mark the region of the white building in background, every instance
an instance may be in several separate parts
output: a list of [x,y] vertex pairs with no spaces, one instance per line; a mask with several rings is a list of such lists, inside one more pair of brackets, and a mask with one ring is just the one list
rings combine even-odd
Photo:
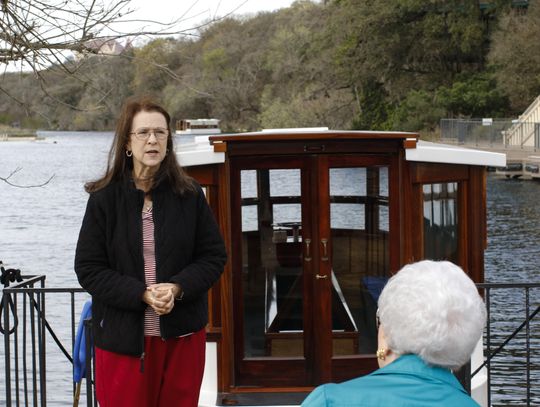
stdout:
[[132,48],[131,40],[128,39],[124,44],[120,43],[116,38],[110,37],[102,37],[87,41],[85,44],[87,51],[83,53],[76,53],[75,58],[78,59],[82,58],[82,56],[89,53],[101,55],[119,55]]

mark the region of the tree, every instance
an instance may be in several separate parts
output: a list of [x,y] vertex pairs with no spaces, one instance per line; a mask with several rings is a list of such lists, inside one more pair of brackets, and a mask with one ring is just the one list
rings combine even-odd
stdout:
[[159,38],[150,41],[142,47],[134,49],[134,57],[133,61],[134,69],[134,75],[132,85],[135,93],[151,93],[161,91],[166,85],[169,80],[175,76],[173,72],[179,68],[181,56],[179,54],[176,40],[172,38]]
[[[233,131],[258,129],[259,125],[257,119],[260,109],[260,95],[269,78],[265,63],[265,43],[268,36],[270,19],[268,14],[263,14],[254,19],[247,20],[228,18],[205,28],[201,33],[200,39],[188,52],[190,59],[189,64],[183,64],[177,72],[175,106],[173,113],[185,119],[195,106],[202,108],[201,113],[211,117],[219,118],[223,128]],[[167,95],[172,98],[172,88],[167,87]]]
[[[77,78],[84,87],[100,87],[91,83],[97,78],[84,70],[86,57],[103,53],[103,46],[127,41],[128,45],[137,38],[148,38],[165,37],[187,33],[193,28],[178,28],[182,18],[165,24],[151,21],[136,21],[141,24],[146,24],[147,28],[134,32],[124,32],[118,27],[135,20],[130,20],[134,10],[130,8],[130,0],[80,0],[76,1],[62,0],[2,0],[0,4],[0,64],[6,67],[11,64],[31,69],[40,82],[40,88],[52,101],[81,109],[76,103],[68,102],[55,98],[50,91],[50,87],[55,87],[55,83],[48,83],[47,79],[53,69],[71,78]],[[0,84],[0,92],[12,97],[21,106],[28,110],[30,105],[17,98],[8,88]],[[106,108],[101,103],[98,108]]]
[[495,78],[488,72],[468,76],[458,77],[454,83],[448,87],[441,87],[437,91],[438,106],[445,109],[450,117],[466,117],[470,118],[489,117],[501,117],[505,112],[508,106],[508,101],[506,96],[497,88]]
[[364,78],[372,78],[383,84],[390,98],[397,100],[406,95],[411,88],[435,88],[443,84],[450,84],[456,75],[464,71],[477,71],[483,69],[483,59],[485,55],[484,44],[487,35],[477,2],[460,0],[434,0],[430,1],[418,0],[341,0],[332,2],[329,12],[331,16],[328,26],[327,37],[335,52],[336,64],[344,80],[361,85]]
[[538,45],[540,38],[540,3],[536,1],[531,1],[526,13],[519,9],[510,9],[501,19],[497,30],[493,33],[492,48],[488,56],[488,60],[495,73],[498,85],[508,96],[514,113],[521,113],[540,93],[540,52],[538,52]]

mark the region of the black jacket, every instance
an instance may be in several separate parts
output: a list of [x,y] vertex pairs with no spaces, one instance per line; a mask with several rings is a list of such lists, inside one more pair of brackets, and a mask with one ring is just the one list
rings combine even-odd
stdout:
[[[147,305],[141,300],[145,290],[144,263],[142,248],[142,222],[141,213],[144,200],[144,192],[135,188],[131,180],[113,182],[103,189],[90,195],[79,236],[75,258],[75,271],[81,286],[91,294],[93,300],[92,313],[94,342],[98,347],[113,352],[131,355],[141,355],[143,351],[144,335],[144,311]],[[157,282],[173,282],[181,285],[183,292],[182,300],[176,302],[170,314],[160,317],[161,335],[164,339],[180,336],[204,328],[208,321],[207,291],[219,278],[226,260],[226,253],[221,235],[201,188],[197,186],[197,193],[187,193],[182,196],[175,195],[165,182],[152,191]]]

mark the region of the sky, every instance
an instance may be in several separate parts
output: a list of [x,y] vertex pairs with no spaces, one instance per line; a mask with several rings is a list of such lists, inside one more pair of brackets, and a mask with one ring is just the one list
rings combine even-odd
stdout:
[[[292,5],[295,0],[130,0],[129,4],[122,11],[133,10],[122,18],[129,21],[113,25],[113,33],[106,29],[99,34],[104,35],[114,35],[114,32],[120,33],[156,32],[163,29],[163,25],[148,23],[154,21],[164,24],[170,24],[177,21],[172,28],[168,28],[166,32],[176,33],[185,30],[189,35],[189,30],[199,26],[205,22],[229,15],[254,15],[258,12],[265,11],[272,11]],[[30,70],[30,67],[16,63],[10,63],[6,65],[0,65],[0,69],[8,71]],[[148,37],[142,37],[134,40],[136,45],[148,39]],[[115,4],[119,0],[103,0],[104,3]],[[82,0],[86,5],[90,0]],[[70,56],[68,52],[63,56]],[[192,29],[191,33],[196,34]]]
[[[191,28],[211,19],[225,16],[231,13],[235,15],[253,15],[261,11],[273,11],[281,8],[290,6],[295,0],[131,0],[130,7],[135,10],[129,18],[148,20],[155,20],[164,23],[169,23],[181,19],[182,21],[180,27],[186,29]],[[129,29],[142,26],[142,23],[130,23]],[[129,27],[123,27],[124,30]]]

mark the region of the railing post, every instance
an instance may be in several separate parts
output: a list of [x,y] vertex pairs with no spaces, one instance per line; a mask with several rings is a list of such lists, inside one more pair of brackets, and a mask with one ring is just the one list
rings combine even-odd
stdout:
[[92,361],[92,356],[93,348],[91,331],[92,329],[92,322],[91,318],[89,318],[84,320],[85,332],[85,353],[86,357],[85,362],[86,375],[85,373],[86,382],[86,386],[87,406],[92,407],[93,391],[92,380],[93,376]]
[[531,365],[530,362],[530,329],[529,300],[530,302],[529,293],[529,289],[528,287],[525,288],[526,306],[525,304],[526,322],[526,379],[527,404],[527,406],[530,406],[531,393],[530,370]]
[[[490,303],[491,305],[490,296],[491,292],[489,287],[485,287],[485,301],[487,314],[486,333],[487,331],[486,346],[488,356],[491,355],[491,326],[490,322],[491,318],[490,316],[491,314]],[[487,366],[487,405],[491,407],[491,359],[488,358],[486,368]]]
[[2,300],[3,302],[3,312],[4,334],[5,368],[5,380],[6,402],[6,406],[11,406],[11,375],[10,356],[9,319],[9,303],[11,299],[11,294],[6,292],[4,288]]
[[[46,313],[45,304],[45,294],[41,292],[38,296],[38,311],[39,323],[38,328],[40,333],[39,335],[39,350],[40,382],[40,387],[41,403],[42,407],[46,407],[47,394],[46,381],[46,338],[45,317]],[[41,288],[45,287],[44,286],[44,281],[41,281]]]

